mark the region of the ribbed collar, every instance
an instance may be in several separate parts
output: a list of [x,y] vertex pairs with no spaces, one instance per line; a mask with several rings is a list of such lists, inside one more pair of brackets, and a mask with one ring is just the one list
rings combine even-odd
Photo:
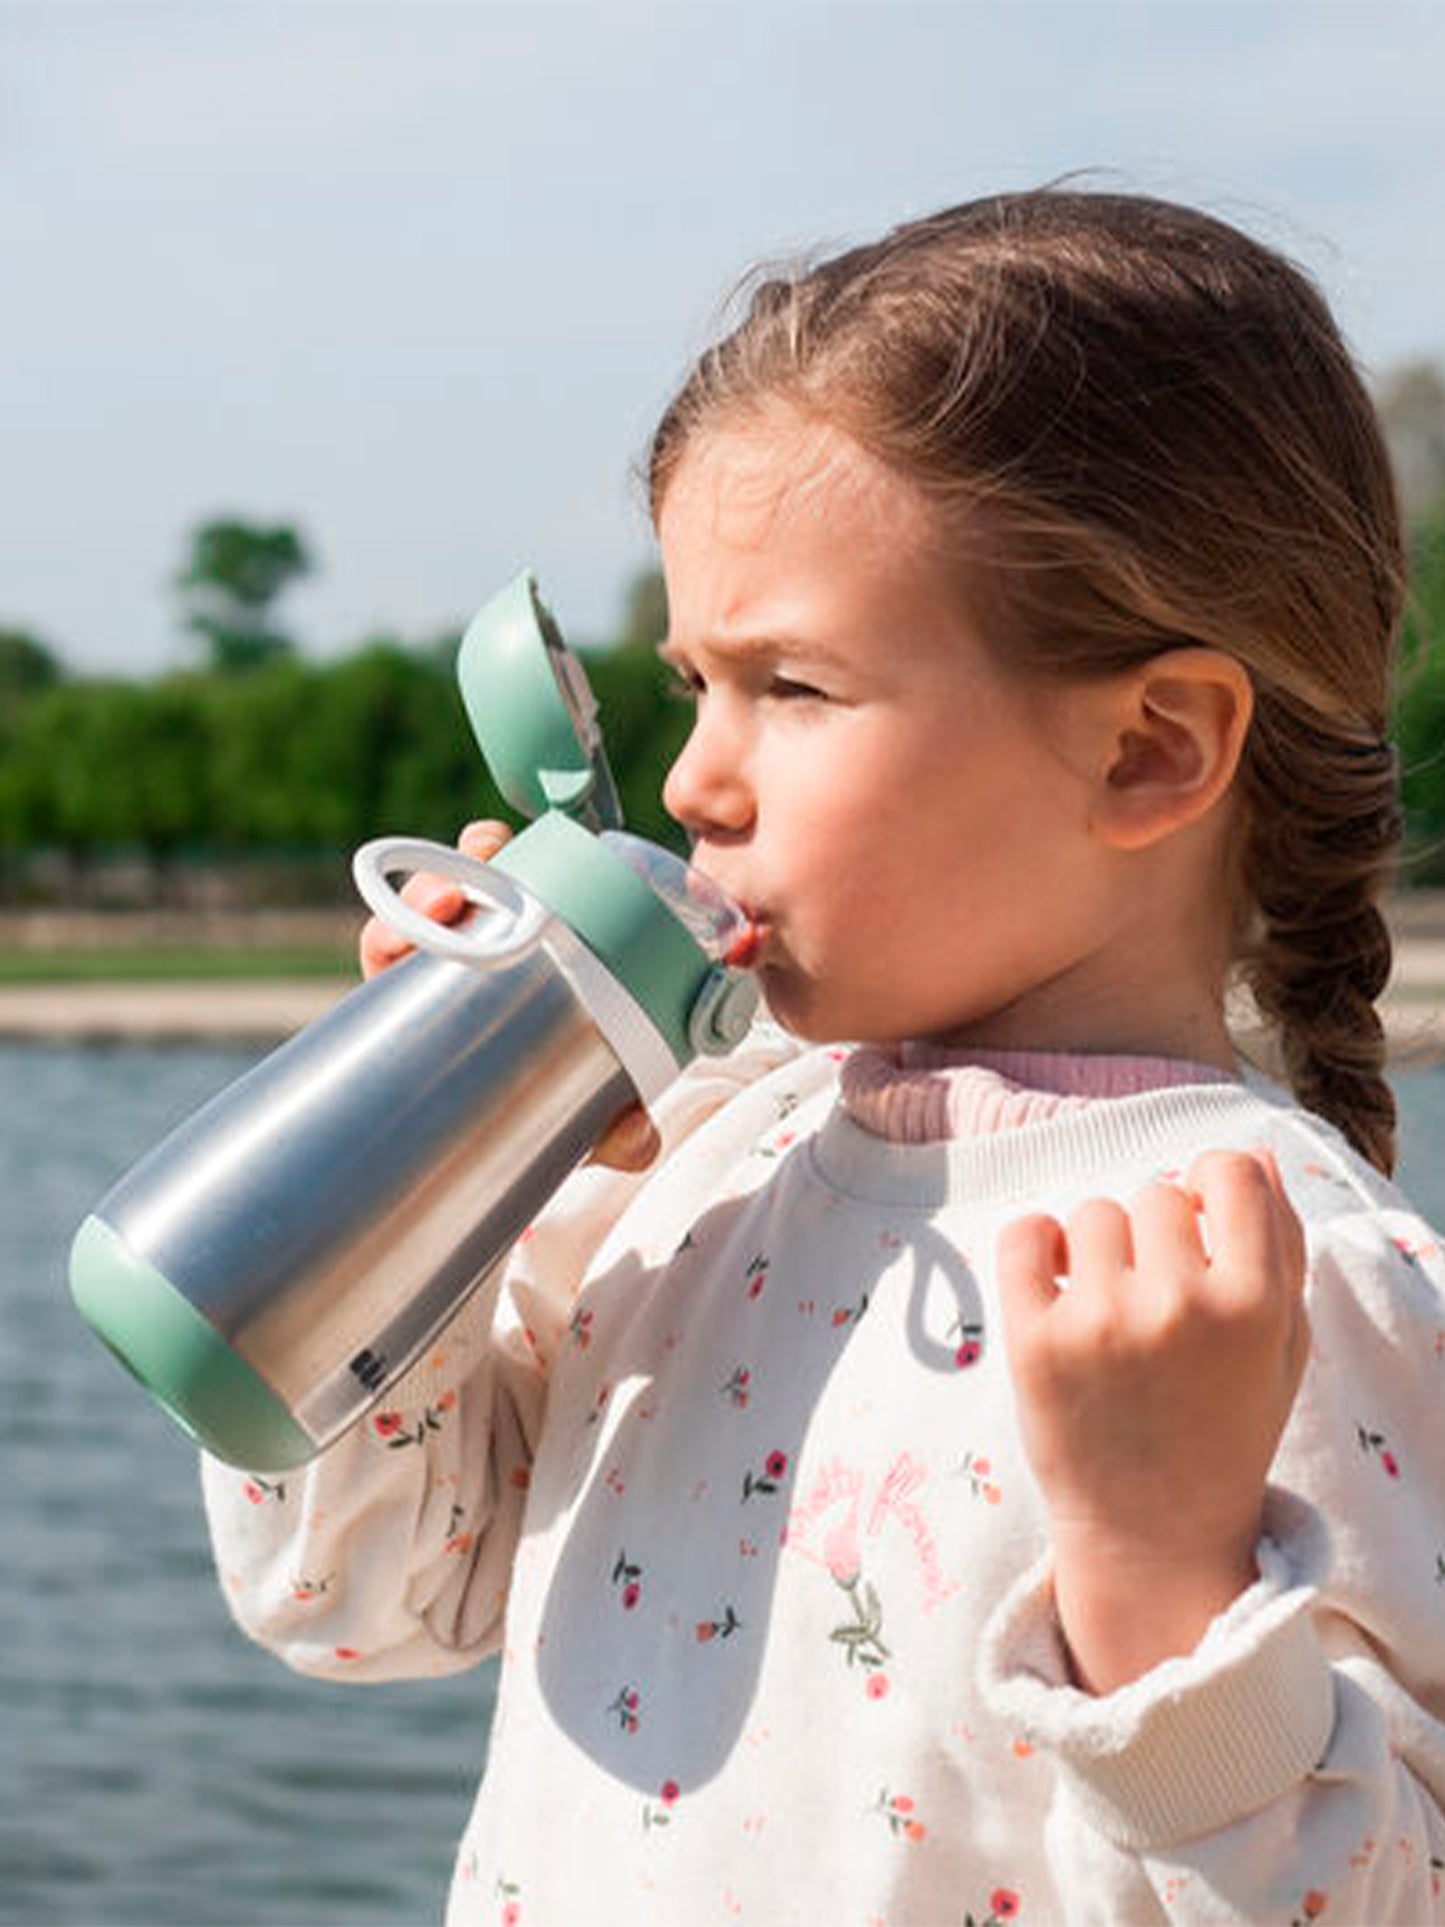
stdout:
[[1096,1103],[1158,1089],[1237,1081],[1227,1071],[1190,1061],[1133,1054],[971,1049],[962,1051],[924,1042],[865,1045],[852,1052],[843,1066],[839,1098],[855,1124],[894,1142],[915,1143],[971,1137],[1039,1122]]
[[810,1153],[815,1173],[832,1189],[847,1196],[902,1207],[933,1209],[951,1201],[1002,1204],[1101,1181],[1143,1183],[1148,1177],[1186,1166],[1205,1142],[1248,1144],[1265,1129],[1271,1109],[1293,1107],[1288,1095],[1265,1083],[1218,1081],[1184,1084],[1082,1104],[1042,1120],[970,1137],[918,1143],[891,1142],[863,1129],[838,1103],[813,1139]]

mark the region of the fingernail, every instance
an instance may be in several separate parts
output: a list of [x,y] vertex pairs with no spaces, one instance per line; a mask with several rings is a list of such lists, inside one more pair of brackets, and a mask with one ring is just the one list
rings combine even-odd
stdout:
[[494,843],[507,837],[507,826],[495,819],[482,819],[468,822],[460,833],[458,840],[459,845],[469,840]]

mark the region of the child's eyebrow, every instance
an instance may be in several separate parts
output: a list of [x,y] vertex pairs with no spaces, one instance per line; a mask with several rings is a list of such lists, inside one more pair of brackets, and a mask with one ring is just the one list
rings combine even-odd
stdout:
[[706,637],[690,647],[669,637],[657,644],[657,654],[665,663],[676,664],[694,654],[719,656],[744,662],[774,661],[781,657],[839,667],[845,666],[845,658],[822,643],[807,638],[784,635],[740,635],[721,637]]

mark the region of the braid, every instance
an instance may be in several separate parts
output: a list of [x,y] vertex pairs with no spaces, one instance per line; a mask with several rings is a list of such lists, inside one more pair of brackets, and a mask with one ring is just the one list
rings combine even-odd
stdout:
[[1382,737],[1364,741],[1288,710],[1277,696],[1262,695],[1242,772],[1249,803],[1244,859],[1246,889],[1258,912],[1260,928],[1246,955],[1244,975],[1263,1018],[1276,1028],[1287,1080],[1301,1103],[1337,1126],[1358,1151],[1388,1176],[1394,1168],[1396,1105],[1384,1073],[1386,1042],[1376,1003],[1389,978],[1393,946],[1378,900],[1390,874],[1402,831],[1395,755]]

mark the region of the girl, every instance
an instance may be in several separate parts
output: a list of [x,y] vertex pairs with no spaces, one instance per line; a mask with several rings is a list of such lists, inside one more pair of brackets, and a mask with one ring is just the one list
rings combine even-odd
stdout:
[[[1076,1921],[1421,1922],[1445,1917],[1445,1267],[1435,1240],[1390,1183],[1394,1123],[1375,1002],[1390,965],[1377,899],[1399,836],[1393,758],[1384,736],[1403,559],[1388,465],[1368,401],[1318,293],[1289,263],[1211,217],[1145,199],[1049,190],[963,205],[756,288],[743,321],[692,370],[654,438],[649,477],[672,614],[667,654],[698,713],[665,792],[701,866],[753,913],[771,1017],[730,1060],[691,1072],[601,1167],[579,1173],[386,1410],[282,1486],[205,1468],[218,1559],[239,1622],[299,1669],[341,1679],[452,1672],[500,1646],[505,1660],[488,1773],[458,1858],[451,1922],[749,1921],[850,1927]],[[1225,1022],[1226,990],[1242,968],[1294,1091],[1241,1075]],[[362,953],[375,969],[399,947],[373,926]]]

